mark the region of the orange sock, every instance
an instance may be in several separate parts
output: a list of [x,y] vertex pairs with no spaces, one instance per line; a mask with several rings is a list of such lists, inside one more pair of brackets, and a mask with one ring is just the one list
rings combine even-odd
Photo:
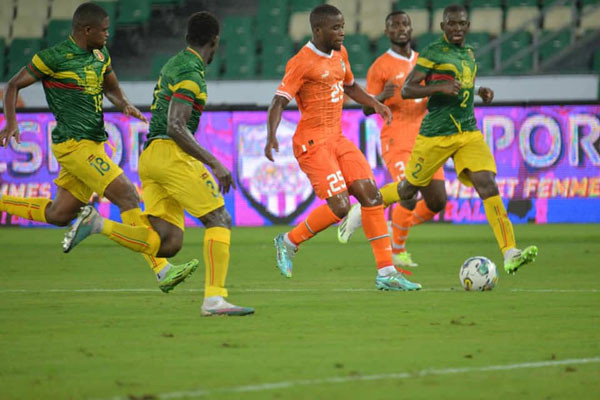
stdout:
[[436,213],[428,208],[424,200],[418,201],[414,210],[413,211],[412,216],[411,225],[417,225],[426,222],[430,220],[434,217]]
[[362,223],[364,232],[372,248],[376,263],[377,269],[393,265],[391,247],[391,243],[384,214],[384,208],[382,204],[378,206],[370,207],[361,207],[362,215]]
[[399,204],[399,205],[395,207],[392,213],[392,230],[393,234],[392,245],[392,252],[395,254],[407,251],[406,250],[405,246],[409,231],[412,225],[413,211],[406,208]]
[[335,223],[339,222],[341,219],[334,214],[327,204],[323,204],[312,211],[306,219],[295,227],[288,233],[288,237],[292,243],[293,243],[297,246],[316,235],[319,232],[325,229]]

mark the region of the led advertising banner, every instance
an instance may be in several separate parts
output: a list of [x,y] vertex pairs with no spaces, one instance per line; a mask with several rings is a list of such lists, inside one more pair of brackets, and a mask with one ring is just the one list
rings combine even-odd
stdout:
[[[517,223],[600,222],[600,105],[570,105],[566,106],[500,106],[476,108],[476,115],[480,128],[495,156],[498,169],[497,181],[512,221]],[[225,197],[227,207],[236,226],[254,226],[296,223],[321,202],[315,195],[308,180],[299,168],[292,152],[292,137],[300,115],[298,111],[285,111],[278,132],[280,151],[275,154],[275,163],[268,161],[263,154],[266,137],[266,111],[208,111],[203,113],[196,137],[200,144],[215,154],[234,174],[237,189]],[[22,142],[12,141],[7,148],[0,148],[0,191],[10,195],[52,197],[56,189],[52,181],[58,176],[59,166],[50,150],[50,135],[55,123],[52,113],[23,113],[18,115]],[[139,188],[138,160],[148,128],[146,124],[114,112],[106,112],[105,125],[110,137],[106,144],[107,152]],[[391,179],[380,158],[379,130],[382,120],[377,116],[367,118],[357,108],[343,111],[342,126],[345,135],[359,146],[372,166],[379,186]],[[457,180],[450,160],[445,166],[448,201],[446,210],[434,220],[458,223],[486,223],[482,202],[473,189],[463,185]],[[119,210],[104,199],[91,198],[104,216],[120,221]],[[3,213],[0,217],[0,225],[16,225],[33,226],[37,224]],[[202,226],[197,219],[187,215],[186,226]],[[4,126],[4,117],[0,115],[0,126]]]

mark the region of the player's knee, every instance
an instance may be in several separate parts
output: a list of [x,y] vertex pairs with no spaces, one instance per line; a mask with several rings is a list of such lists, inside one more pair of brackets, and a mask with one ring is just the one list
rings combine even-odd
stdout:
[[230,229],[232,225],[232,220],[231,216],[224,206],[223,206],[199,218],[203,224],[206,228],[217,227],[222,227]]
[[161,244],[158,256],[167,258],[174,257],[178,253],[182,246],[182,241],[176,238],[172,237],[168,237],[161,241]]
[[417,188],[416,187],[411,185],[405,180],[403,180],[398,186],[398,193],[401,200],[408,201],[414,198],[417,192]]
[[438,213],[444,210],[446,205],[446,198],[444,197],[435,197],[437,198],[427,199],[425,200],[427,207],[432,211],[436,213]]
[[490,197],[492,197],[499,194],[499,191],[497,185],[494,181],[485,181],[487,182],[480,183],[476,188],[477,191],[479,195],[482,199],[486,199]]
[[328,205],[331,210],[338,218],[342,218],[346,216],[350,209],[350,202],[348,196],[335,199],[335,201],[331,201],[331,198],[328,202]]

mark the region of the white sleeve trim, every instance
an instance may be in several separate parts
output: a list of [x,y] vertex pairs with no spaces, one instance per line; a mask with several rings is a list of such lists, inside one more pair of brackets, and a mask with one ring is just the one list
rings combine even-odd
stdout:
[[290,101],[294,100],[293,99],[293,95],[292,97],[289,93],[279,90],[278,90],[274,93],[277,95],[283,96],[284,97]]

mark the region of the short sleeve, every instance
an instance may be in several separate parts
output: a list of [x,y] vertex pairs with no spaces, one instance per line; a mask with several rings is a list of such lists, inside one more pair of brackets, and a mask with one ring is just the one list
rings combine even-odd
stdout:
[[367,73],[366,86],[366,91],[370,94],[376,96],[382,92],[386,81],[382,78],[381,69],[379,64],[376,60],[376,62],[372,64]]
[[179,75],[176,83],[167,85],[172,94],[171,101],[187,104],[193,106],[205,107],[207,97],[206,86],[200,73],[196,72],[192,72]]
[[106,47],[104,47],[103,50],[102,50],[104,54],[107,61],[104,67],[104,75],[108,75],[109,74],[113,71],[112,66],[112,61],[108,51]]
[[432,70],[436,63],[435,60],[435,52],[431,46],[427,46],[419,55],[415,66],[415,70],[420,71],[427,74]]
[[302,62],[302,57],[296,55],[287,62],[285,74],[281,82],[276,91],[276,95],[282,96],[286,98],[291,102],[305,82],[305,72],[307,69],[307,62]]
[[55,65],[54,58],[51,53],[47,50],[42,50],[34,55],[31,61],[26,67],[27,72],[31,75],[38,80],[48,77],[53,75],[55,71]]
[[349,60],[348,54],[346,49],[343,45],[341,48],[341,52],[345,66],[345,70],[344,83],[345,86],[352,86],[354,83],[354,76],[352,72]]

